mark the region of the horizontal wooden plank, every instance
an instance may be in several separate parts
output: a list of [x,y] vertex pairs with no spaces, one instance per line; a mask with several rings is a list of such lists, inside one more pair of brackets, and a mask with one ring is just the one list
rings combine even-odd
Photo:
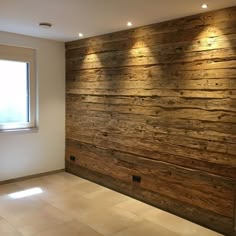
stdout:
[[80,55],[72,59],[68,58],[66,61],[66,66],[67,70],[89,69],[94,68],[104,68],[125,67],[130,66],[151,65],[155,65],[162,66],[163,64],[168,65],[179,63],[183,66],[183,63],[197,63],[200,61],[208,60],[210,63],[219,62],[226,64],[223,68],[236,68],[235,64],[231,64],[236,61],[235,48],[231,48],[223,49],[213,49],[208,51],[186,52],[186,53],[173,50],[169,52],[164,50],[154,50],[153,48],[151,52],[149,48],[137,49],[132,49],[128,51],[111,52],[107,52],[96,54],[92,54],[84,56]]
[[149,97],[115,96],[105,96],[87,95],[83,95],[71,94],[66,97],[66,101],[68,110],[69,111],[81,106],[92,106],[96,107],[98,105],[104,105],[104,108],[109,105],[110,106],[127,106],[128,108],[137,107],[142,107],[153,108],[157,107],[164,108],[186,108],[195,109],[210,110],[227,111],[236,112],[236,99],[222,98],[211,99],[207,98],[201,98],[203,99],[195,98],[190,99],[178,97],[161,97],[155,96]]
[[[144,138],[147,140],[153,140],[159,143],[165,144],[168,146],[169,144],[174,145],[188,147],[193,148],[199,150],[203,150],[222,153],[233,155],[235,155],[236,151],[236,145],[226,142],[214,141],[207,139],[201,139],[189,136],[175,132],[167,132],[162,128],[157,128],[149,125],[137,124],[131,121],[130,122],[124,121],[120,122],[116,120],[111,120],[110,122],[106,122],[106,120],[100,120],[96,122],[93,120],[89,119],[89,121],[81,121],[68,119],[67,121],[68,131],[74,127],[76,130],[76,132],[80,132],[84,134],[96,134],[100,133],[102,135],[106,134],[108,137],[111,133],[117,136],[137,138],[137,139]],[[76,123],[76,125],[73,124]]]
[[[229,143],[235,144],[236,142],[235,130],[236,126],[235,124],[218,122],[206,122],[200,120],[188,119],[188,125],[185,125],[186,121],[185,119],[177,119],[177,118],[165,120],[163,121],[162,117],[151,117],[144,115],[129,115],[125,113],[120,113],[100,112],[84,110],[85,111],[80,110],[80,115],[75,114],[68,110],[67,113],[67,119],[68,125],[73,124],[78,127],[81,126],[81,128],[89,126],[92,128],[91,125],[96,129],[106,129],[111,131],[124,132],[126,130],[137,131],[139,135],[146,134],[150,133],[151,136],[158,133],[165,134],[193,137],[195,138],[212,141],[217,141],[223,143]],[[208,129],[205,132],[204,129]],[[194,136],[194,131],[196,133]],[[109,119],[109,122],[106,120]],[[198,136],[196,135],[198,132]]]
[[185,135],[196,138],[201,139],[206,139],[211,141],[215,141],[224,142],[235,144],[236,137],[235,132],[235,124],[230,123],[214,122],[207,122],[199,120],[188,120],[187,123],[185,119],[177,119],[173,117],[172,119],[164,120],[156,116],[147,116],[144,114],[135,114],[129,115],[116,112],[98,111],[84,110],[79,113],[67,109],[67,121],[72,118],[76,123],[82,121],[91,120],[91,122],[94,122],[94,127],[98,122],[104,125],[108,124],[107,120],[114,122],[118,122],[117,125],[122,127],[123,123],[128,121],[133,122],[135,126],[145,127],[156,132],[158,132],[181,135]]
[[215,152],[204,150],[197,150],[193,148],[182,146],[167,144],[154,139],[149,139],[146,137],[136,137],[122,135],[122,133],[115,134],[114,132],[110,133],[106,131],[107,132],[96,132],[93,130],[83,129],[76,127],[71,126],[67,128],[67,137],[74,139],[79,139],[87,137],[87,140],[91,139],[91,141],[99,145],[114,147],[120,147],[120,151],[121,150],[127,151],[139,155],[145,155],[146,157],[158,158],[163,154],[175,155],[192,159],[205,161],[211,163],[221,164],[226,166],[230,166],[236,169],[236,160],[234,154],[230,154]]
[[198,90],[209,90],[207,91],[216,90],[236,90],[236,80],[228,79],[215,79],[207,80],[209,79],[193,80],[188,80],[182,79],[178,80],[158,79],[154,79],[150,78],[149,80],[143,81],[135,80],[137,81],[118,79],[120,80],[106,81],[101,81],[97,82],[93,81],[92,82],[88,81],[85,82],[79,81],[68,82],[67,89],[99,89],[135,89],[133,90],[140,89],[148,90],[157,89],[165,89]]
[[76,110],[81,113],[88,110],[95,111],[115,112],[125,114],[145,114],[146,117],[151,116],[157,117],[160,119],[170,119],[173,117],[180,119],[190,120],[213,121],[217,122],[219,121],[227,123],[233,123],[236,119],[236,114],[235,112],[215,110],[208,110],[196,108],[197,109],[189,108],[174,108],[152,107],[133,106],[119,105],[111,105],[97,104],[96,106],[89,104],[81,104],[78,106],[76,106]]
[[[226,114],[229,116],[234,116],[236,109],[234,101],[236,101],[235,99],[217,99],[211,99],[210,101],[206,99],[185,99],[165,98],[139,98],[140,99],[134,98],[126,99],[127,100],[134,101],[134,103],[127,104],[122,104],[122,100],[123,99],[109,98],[110,102],[101,102],[97,103],[85,102],[81,100],[76,100],[75,96],[71,99],[67,98],[68,111],[76,109],[79,111],[87,110],[95,111],[99,111],[114,112],[136,114],[142,114],[147,116],[159,116],[161,112],[169,111],[170,116],[176,112],[180,112],[182,111],[186,112],[186,119],[188,116],[188,111],[192,112],[194,117],[194,113],[197,115],[199,111],[203,114],[216,114],[219,113]],[[221,115],[218,114],[219,119],[223,122],[228,122],[225,120],[220,118]],[[121,103],[116,103],[119,101],[120,99]],[[207,120],[207,115],[205,117]],[[193,117],[189,119],[194,119]],[[178,118],[178,115],[175,116]],[[125,102],[124,98],[123,102]],[[208,120],[211,121],[211,119]]]
[[137,96],[141,97],[148,96],[171,97],[192,98],[228,98],[235,99],[236,97],[236,90],[219,90],[215,91],[203,90],[182,90],[178,89],[174,90],[162,89],[163,90],[157,89],[150,89],[146,90],[142,89],[92,89],[66,89],[66,93],[68,94],[89,95],[95,95],[122,96]]
[[124,70],[124,68],[113,68],[93,69],[74,71],[67,71],[66,79],[68,83],[75,81],[80,82],[78,81],[84,82],[117,81],[121,80],[128,81],[143,81],[156,79],[160,79],[170,81],[183,79],[186,81],[190,79],[192,80],[205,79],[236,79],[236,69],[230,69],[225,68],[219,69],[213,69],[207,68],[207,70],[187,70],[186,67],[177,67],[171,66],[171,71],[168,67],[148,66],[150,67],[142,66],[138,67],[131,67],[127,70]]

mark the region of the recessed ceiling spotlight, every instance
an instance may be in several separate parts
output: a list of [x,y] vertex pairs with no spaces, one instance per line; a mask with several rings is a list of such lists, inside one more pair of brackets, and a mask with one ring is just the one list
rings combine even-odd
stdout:
[[209,6],[205,3],[206,4],[202,4],[202,8],[205,9],[209,8],[207,7]]
[[39,25],[42,29],[43,28],[48,29],[52,27],[52,24],[47,22],[40,22]]
[[79,38],[80,37],[83,37],[84,36],[83,33],[78,33]]
[[127,22],[127,26],[130,27],[133,25],[132,22],[128,21],[130,22]]

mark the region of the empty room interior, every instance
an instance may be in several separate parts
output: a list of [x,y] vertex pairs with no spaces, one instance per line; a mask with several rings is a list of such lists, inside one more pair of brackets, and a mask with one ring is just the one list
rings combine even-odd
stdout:
[[236,0],[36,0],[0,0],[0,236],[236,236]]

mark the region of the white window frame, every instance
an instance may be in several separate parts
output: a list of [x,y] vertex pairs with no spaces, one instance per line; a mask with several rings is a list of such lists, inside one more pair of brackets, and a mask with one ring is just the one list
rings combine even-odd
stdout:
[[29,97],[29,122],[21,123],[12,123],[0,124],[0,132],[10,131],[27,130],[37,128],[37,123],[36,94],[36,49],[14,46],[0,44],[0,59],[3,60],[15,61],[24,62],[28,64],[28,75]]

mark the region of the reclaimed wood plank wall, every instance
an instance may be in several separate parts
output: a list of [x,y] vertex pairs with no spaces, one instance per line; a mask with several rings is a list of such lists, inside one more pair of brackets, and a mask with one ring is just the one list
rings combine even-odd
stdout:
[[86,178],[203,225],[227,235],[235,235],[235,193],[236,171],[236,7],[211,12],[106,35],[66,43],[66,169],[70,172]]

